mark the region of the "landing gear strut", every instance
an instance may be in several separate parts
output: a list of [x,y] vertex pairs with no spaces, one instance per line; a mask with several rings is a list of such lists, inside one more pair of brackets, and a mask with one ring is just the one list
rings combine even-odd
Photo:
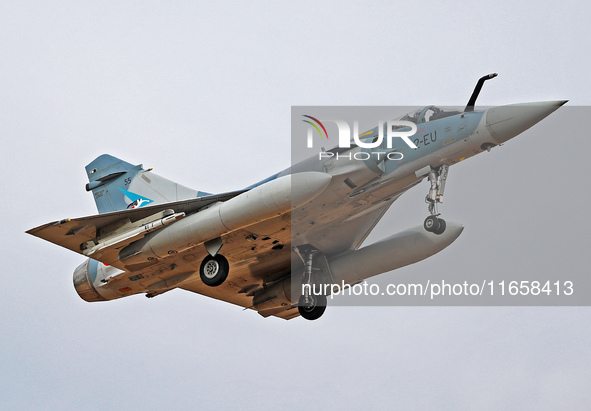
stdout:
[[443,165],[437,168],[431,168],[428,174],[428,179],[431,185],[429,192],[425,199],[426,203],[428,203],[428,210],[430,214],[424,221],[424,227],[426,231],[439,235],[445,231],[446,227],[446,221],[439,217],[440,213],[437,212],[437,203],[442,203],[446,180],[448,173],[449,165]]

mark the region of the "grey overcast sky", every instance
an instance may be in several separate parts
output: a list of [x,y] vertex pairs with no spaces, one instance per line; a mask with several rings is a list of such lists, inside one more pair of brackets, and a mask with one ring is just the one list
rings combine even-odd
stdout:
[[[590,2],[508,1],[485,2],[385,1],[241,2],[151,1],[67,2],[1,1],[0,6],[0,165],[2,188],[0,249],[3,265],[0,322],[0,409],[180,409],[193,408],[294,409],[309,405],[326,408],[425,409],[586,409],[591,401],[590,332],[588,307],[330,307],[320,321],[264,319],[256,313],[178,289],[150,300],[141,296],[90,305],[79,298],[72,287],[72,272],[83,260],[80,256],[25,234],[24,230],[56,219],[95,214],[93,199],[85,190],[84,166],[100,154],[109,153],[201,191],[220,192],[245,187],[290,165],[290,109],[292,105],[464,105],[479,77],[494,71],[501,75],[485,85],[478,104],[491,105],[570,98],[569,106],[589,106]],[[467,226],[459,240],[440,254],[399,272],[454,272],[514,272],[516,278],[549,269],[562,278],[588,270],[589,223],[588,110],[581,111],[577,122],[564,125],[561,111],[504,146],[451,168],[444,215]],[[393,206],[370,240],[376,240],[408,226],[422,223],[427,183],[422,183]]]

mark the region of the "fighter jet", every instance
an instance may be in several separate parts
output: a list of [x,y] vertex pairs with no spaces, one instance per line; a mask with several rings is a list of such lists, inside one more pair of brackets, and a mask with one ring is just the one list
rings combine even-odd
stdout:
[[[194,292],[255,310],[264,317],[273,316],[289,319],[299,316],[312,320],[319,318],[326,309],[328,292],[315,293],[312,284],[355,284],[363,280],[422,260],[440,251],[456,240],[464,228],[461,224],[445,221],[438,210],[443,198],[449,167],[463,160],[501,145],[534,125],[565,104],[565,100],[505,105],[481,110],[474,107],[483,83],[497,75],[491,74],[480,78],[465,109],[450,110],[430,105],[360,134],[348,144],[326,150],[247,188],[222,194],[210,194],[187,188],[159,176],[140,165],[134,165],[109,155],[101,155],[85,167],[89,181],[85,189],[92,193],[100,214],[87,217],[60,220],[31,229],[28,233],[69,249],[88,258],[73,272],[74,287],[82,299],[89,302],[112,300],[137,294],[153,297],[177,288]],[[426,198],[428,215],[423,223],[361,248],[365,239],[396,199],[426,178],[431,183]],[[388,134],[405,133],[408,138],[373,144]],[[314,116],[306,116],[306,122],[321,132],[324,127]]]

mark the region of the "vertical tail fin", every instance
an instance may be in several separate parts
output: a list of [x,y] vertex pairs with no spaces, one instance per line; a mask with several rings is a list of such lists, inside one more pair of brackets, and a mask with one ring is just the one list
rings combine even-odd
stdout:
[[150,204],[156,204],[198,197],[207,194],[183,186],[152,173],[148,170],[144,170],[141,165],[133,165],[110,155],[105,154],[98,157],[85,167],[90,182],[86,185],[86,191],[92,191],[99,213],[104,213],[140,207]]

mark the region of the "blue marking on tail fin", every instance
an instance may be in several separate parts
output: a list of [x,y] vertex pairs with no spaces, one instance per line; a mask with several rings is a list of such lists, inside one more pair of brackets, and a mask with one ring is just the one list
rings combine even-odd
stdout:
[[149,204],[155,202],[152,200],[147,198],[131,192],[118,188],[121,192],[131,200],[131,202],[127,207],[128,209],[132,209],[141,207]]

